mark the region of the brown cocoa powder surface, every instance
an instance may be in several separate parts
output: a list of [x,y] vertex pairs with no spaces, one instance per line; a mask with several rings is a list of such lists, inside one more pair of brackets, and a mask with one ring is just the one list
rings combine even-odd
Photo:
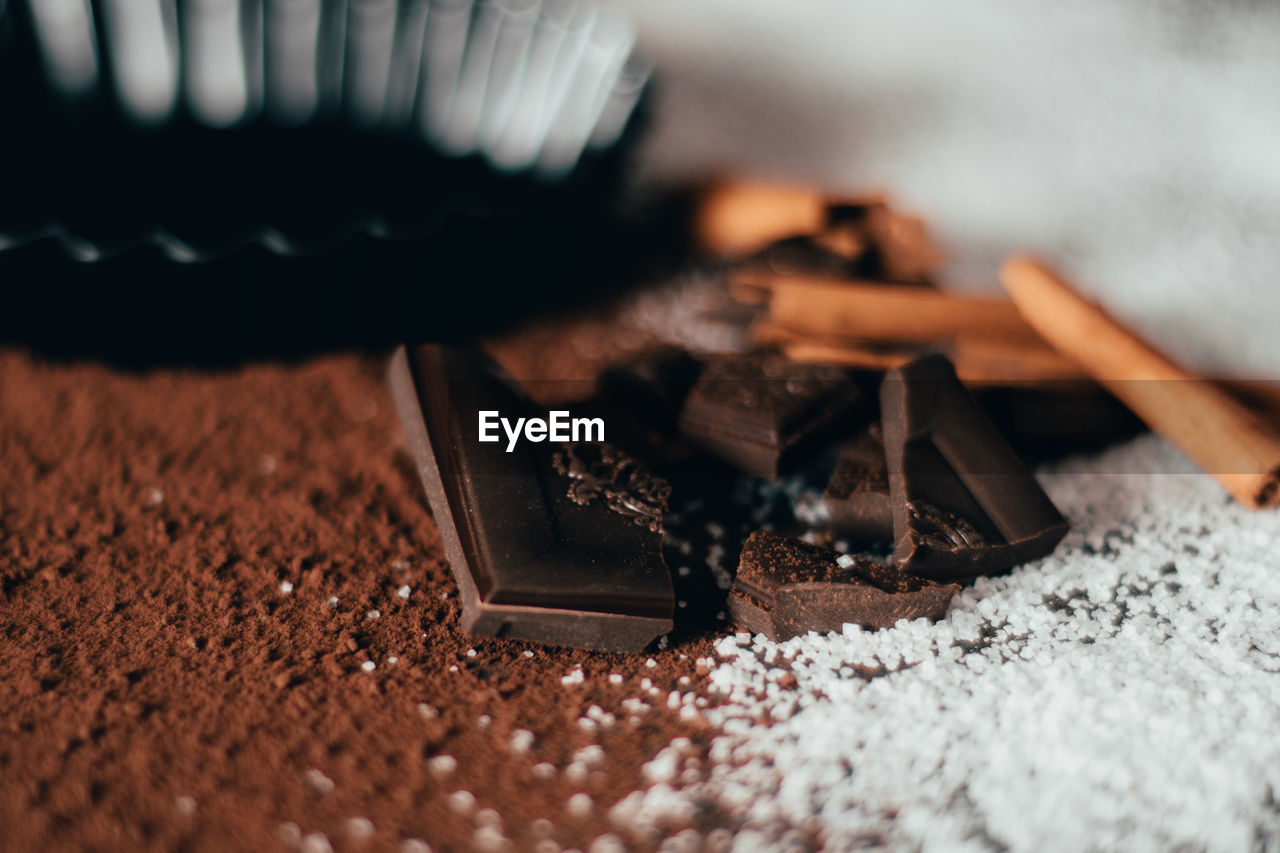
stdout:
[[[483,820],[449,806],[454,791],[473,792],[476,810],[495,809],[516,850],[534,846],[538,818],[550,819],[557,844],[582,848],[607,831],[638,847],[653,845],[609,823],[607,808],[631,790],[647,787],[640,767],[674,737],[687,736],[704,748],[712,732],[667,710],[665,699],[683,675],[697,685],[696,658],[711,651],[705,634],[648,657],[584,652],[470,637],[458,630],[458,596],[386,391],[384,358],[336,355],[293,366],[258,365],[216,374],[171,369],[131,375],[94,364],[44,364],[14,350],[0,351],[0,848],[17,850],[284,849],[292,821],[302,833],[323,832],[336,850],[397,850],[403,838],[423,838],[437,850],[473,849]],[[598,742],[605,759],[580,781],[563,772],[575,750]],[[593,704],[619,719],[612,727],[587,730],[579,722]],[[575,818],[565,804],[580,791],[594,798],[590,815]],[[433,775],[427,762],[439,754],[457,758],[453,774]],[[631,696],[652,704],[634,725],[621,702]],[[371,820],[375,834],[363,842],[351,836],[350,818]],[[527,754],[510,748],[517,728],[535,735]],[[575,687],[560,680],[580,664],[586,679]],[[558,768],[551,781],[534,775],[540,761]],[[650,678],[661,695],[640,688]]]

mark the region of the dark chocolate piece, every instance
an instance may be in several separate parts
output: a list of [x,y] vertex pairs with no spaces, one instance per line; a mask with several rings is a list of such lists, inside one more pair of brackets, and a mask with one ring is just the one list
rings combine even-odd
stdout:
[[600,381],[602,395],[610,403],[627,408],[632,419],[640,421],[666,433],[674,433],[680,411],[701,370],[701,363],[684,349],[664,348],[611,367],[602,373]]
[[957,379],[952,364],[940,355],[928,355],[888,372],[881,388],[881,411],[890,489],[894,510],[895,562],[906,571],[938,580],[964,580],[1002,572],[1051,552],[1069,528],[1058,510],[967,389]]
[[[833,239],[807,235],[790,237],[775,242],[741,264],[743,268],[770,275],[810,275],[844,279],[853,279],[871,276],[876,272],[878,260],[873,259],[871,247],[857,248],[841,244],[839,237],[846,237],[844,243],[852,243],[845,233],[847,228],[833,234]],[[838,252],[833,246],[845,250]]]
[[882,435],[877,421],[842,446],[833,473],[823,494],[823,501],[829,516],[829,528],[835,535],[851,537],[862,541],[887,542],[893,540],[893,514]]
[[508,453],[505,442],[479,442],[478,412],[495,410],[508,420],[533,414],[528,400],[497,374],[495,366],[477,352],[432,344],[396,352],[391,369],[392,390],[462,597],[462,628],[475,633],[593,649],[636,652],[672,628],[673,596],[670,577],[661,555],[662,521],[670,488],[616,448],[604,443],[562,444],[522,440]]
[[1070,454],[1098,451],[1139,434],[1148,428],[1131,410],[1094,382],[1060,381],[1049,384],[1031,383],[976,389],[974,393],[985,411],[1018,454],[1029,463],[1060,458]]
[[870,412],[869,400],[845,371],[833,367],[792,363],[778,353],[756,352],[746,354],[717,356],[710,358],[684,404],[679,423],[682,435],[710,453],[752,475],[774,480],[807,453],[819,449],[824,441],[841,432],[851,432],[863,423]]
[[840,630],[848,622],[873,630],[892,626],[901,619],[941,618],[960,586],[956,584],[938,584],[859,557],[842,557],[837,552],[765,531],[756,531],[747,539],[741,554],[738,573],[729,598],[729,610],[736,624],[755,633],[763,633],[775,640],[784,640],[812,631],[823,633]]

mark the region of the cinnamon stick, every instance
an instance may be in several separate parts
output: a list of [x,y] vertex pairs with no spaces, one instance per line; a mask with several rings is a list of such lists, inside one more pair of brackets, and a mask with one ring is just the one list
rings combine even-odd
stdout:
[[717,185],[708,190],[703,197],[696,215],[695,228],[699,243],[707,250],[728,256],[745,255],[760,249],[777,240],[801,234],[813,234],[823,229],[827,221],[827,204],[823,196],[812,188],[767,182],[735,181]]
[[887,370],[907,363],[927,350],[943,352],[949,356],[961,381],[970,386],[1046,386],[1063,382],[1092,382],[1075,363],[1052,351],[978,339],[959,339],[953,342],[905,347],[880,344],[854,344],[811,339],[778,340],[778,336],[766,330],[766,338],[771,337],[791,360],[806,363],[818,363],[869,370]]
[[1051,344],[1073,359],[1160,434],[1184,451],[1202,470],[1214,476],[1235,499],[1254,509],[1280,504],[1280,432],[1217,385],[1182,368],[1108,316],[1100,307],[1085,300],[1061,277],[1033,258],[1013,257],[1001,269],[1001,281],[1028,322]]
[[745,297],[766,290],[770,318],[781,326],[806,334],[832,338],[856,338],[868,340],[929,341],[967,336],[1013,341],[1036,341],[1037,335],[1007,299],[968,296],[929,288],[844,281],[797,276],[769,277],[745,269],[731,277],[730,292]]

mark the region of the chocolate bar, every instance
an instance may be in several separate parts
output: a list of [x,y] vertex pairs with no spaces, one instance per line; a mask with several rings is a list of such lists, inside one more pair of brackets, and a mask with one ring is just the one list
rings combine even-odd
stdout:
[[390,367],[393,394],[462,598],[462,627],[474,633],[591,649],[636,652],[672,629],[674,604],[670,577],[661,553],[662,525],[670,487],[620,450],[603,442],[562,443],[522,441],[509,450],[505,442],[481,442],[478,429],[480,411],[493,411],[508,419],[529,415],[531,403],[480,353],[437,344],[398,350]]
[[883,442],[879,422],[872,424],[842,446],[834,470],[823,494],[823,502],[828,512],[830,531],[836,535],[850,537],[866,542],[887,542],[893,539],[893,514]]
[[859,557],[845,555],[798,540],[761,530],[753,533],[743,546],[737,575],[729,597],[729,610],[736,624],[745,629],[781,641],[812,631],[821,633],[840,631],[846,622],[874,630],[893,626],[900,619],[941,618],[960,585],[935,583]]
[[983,575],[998,574],[1027,561],[1049,554],[1069,529],[1058,510],[967,389],[958,381],[952,364],[942,355],[928,355],[888,372],[881,386],[881,413],[890,491],[894,512],[895,562],[903,570],[937,580],[967,580]]
[[870,415],[869,399],[847,373],[835,367],[793,363],[778,353],[757,352],[711,357],[684,404],[678,424],[685,438],[748,474],[773,480],[838,432],[855,430]]

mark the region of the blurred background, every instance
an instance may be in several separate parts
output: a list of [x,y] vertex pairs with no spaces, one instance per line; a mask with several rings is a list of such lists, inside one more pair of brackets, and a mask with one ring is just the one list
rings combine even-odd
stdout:
[[655,127],[644,150],[647,166],[664,176],[690,177],[713,171],[773,174],[849,192],[883,188],[903,207],[923,215],[948,253],[947,283],[966,288],[993,288],[998,260],[1015,249],[1034,250],[1060,261],[1081,286],[1171,352],[1205,370],[1280,378],[1280,346],[1272,319],[1280,310],[1280,80],[1280,4],[1250,0],[1086,0],[1070,3],[987,0],[962,4],[857,0],[709,0],[694,4],[665,0],[615,0],[638,24],[641,47],[656,65]]
[[1033,250],[1052,258],[1134,327],[1201,370],[1268,377],[1280,376],[1280,348],[1270,322],[1280,304],[1280,113],[1279,5],[1262,2],[976,2],[960,7],[882,0],[707,1],[611,0],[606,4],[521,0],[10,0],[0,13],[6,111],[3,142],[12,177],[0,209],[0,267],[11,304],[0,337],[59,354],[106,354],[125,361],[234,359],[465,333],[668,273],[685,251],[682,189],[722,175],[759,175],[817,185],[835,193],[881,191],[927,220],[948,254],[948,286],[992,289],[996,264],[1010,250]]

